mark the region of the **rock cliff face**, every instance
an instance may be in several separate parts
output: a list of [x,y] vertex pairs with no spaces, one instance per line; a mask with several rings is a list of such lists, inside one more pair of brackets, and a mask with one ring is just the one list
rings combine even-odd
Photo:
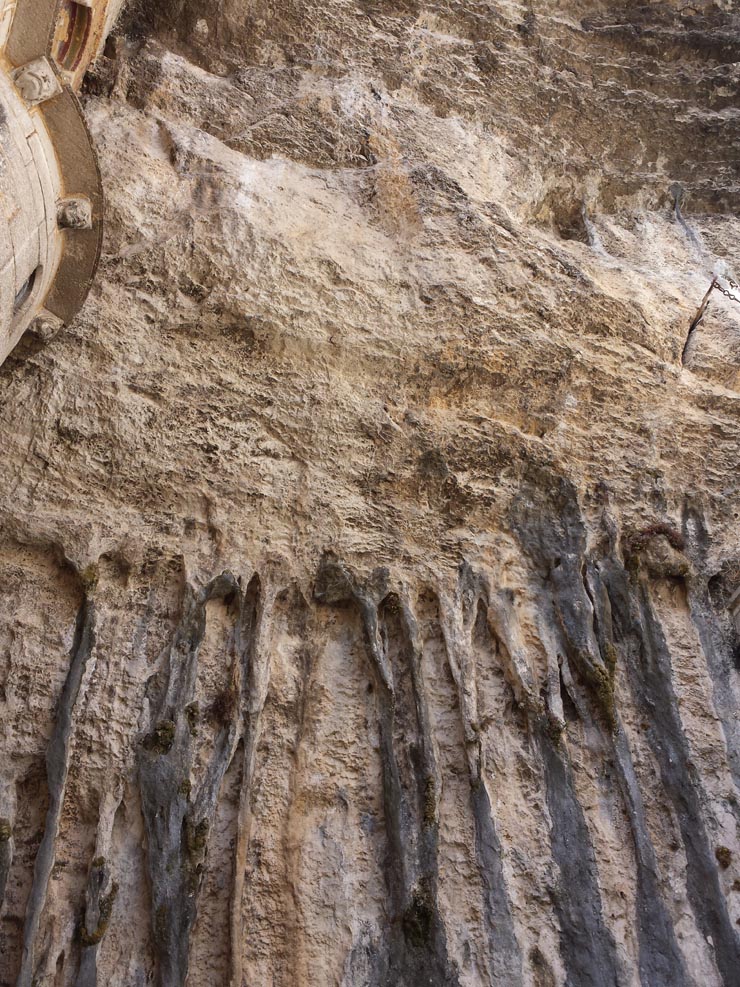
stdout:
[[144,0],[128,8],[88,83],[85,107],[108,194],[106,245],[97,284],[79,319],[46,346],[29,338],[1,368],[0,611],[0,984],[30,987],[265,985],[585,987],[736,987],[740,982],[740,491],[740,306],[716,292],[681,361],[690,324],[718,257],[739,274],[740,18],[734,4],[365,0]]

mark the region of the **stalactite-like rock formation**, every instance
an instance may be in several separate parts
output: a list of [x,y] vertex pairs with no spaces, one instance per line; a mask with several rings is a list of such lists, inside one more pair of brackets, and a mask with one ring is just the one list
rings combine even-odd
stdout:
[[87,83],[83,101],[107,192],[106,239],[97,282],[80,317],[51,341],[24,339],[0,369],[3,464],[0,479],[0,986],[99,987],[246,985],[368,987],[738,987],[740,983],[740,306],[714,296],[681,361],[687,334],[717,258],[740,274],[737,145],[738,14],[731,3],[620,5],[604,3],[162,2],[128,6]]
[[[197,587],[178,559],[150,559],[136,571],[107,556],[93,574],[71,575],[69,562],[50,564],[54,546],[2,545],[6,583],[21,613],[28,599],[57,604],[18,636],[18,644],[48,656],[45,686],[13,662],[4,683],[6,701],[31,713],[17,731],[39,740],[38,753],[21,761],[6,797],[16,814],[2,829],[6,914],[24,918],[4,925],[7,970],[19,963],[21,983],[68,966],[76,984],[108,983],[154,971],[167,986],[217,975],[226,983],[273,978],[368,984],[471,983],[665,984],[734,983],[740,960],[732,874],[738,810],[733,777],[733,726],[713,711],[712,694],[724,688],[739,644],[721,598],[713,604],[704,571],[690,561],[708,548],[703,519],[687,508],[682,527],[623,532],[607,505],[601,512],[601,536],[589,547],[574,487],[542,470],[512,504],[511,525],[530,570],[527,588],[514,588],[502,569],[463,562],[443,579],[390,566],[361,572],[329,553],[305,583],[273,564],[260,574],[222,572]],[[716,630],[709,652],[701,643],[707,622]],[[695,616],[692,595],[711,609]],[[67,670],[60,667],[67,635]]]

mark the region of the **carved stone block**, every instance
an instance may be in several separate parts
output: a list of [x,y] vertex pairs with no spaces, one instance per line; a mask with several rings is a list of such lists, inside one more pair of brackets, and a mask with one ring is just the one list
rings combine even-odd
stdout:
[[15,71],[12,75],[13,80],[23,99],[30,105],[36,105],[49,99],[62,91],[62,85],[57,77],[51,64],[47,58],[41,57],[28,63]]
[[59,201],[57,205],[57,223],[60,228],[79,230],[92,228],[92,210],[90,201],[86,197],[79,196],[77,197],[70,197]]
[[63,327],[63,321],[48,311],[42,311],[31,323],[30,330],[44,343],[50,342],[59,332]]

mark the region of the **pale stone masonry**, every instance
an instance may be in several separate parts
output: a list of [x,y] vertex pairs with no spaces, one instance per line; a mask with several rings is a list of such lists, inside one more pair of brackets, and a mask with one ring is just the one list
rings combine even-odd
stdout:
[[0,284],[0,364],[32,324],[48,335],[48,328],[71,320],[84,301],[97,265],[102,227],[102,195],[96,158],[75,95],[90,64],[98,54],[121,0],[93,0],[83,3],[64,0],[3,0],[0,10]]

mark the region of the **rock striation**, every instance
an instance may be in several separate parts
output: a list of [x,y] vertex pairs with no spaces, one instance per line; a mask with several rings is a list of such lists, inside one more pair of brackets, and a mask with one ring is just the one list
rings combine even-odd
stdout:
[[740,15],[735,4],[369,0],[159,1],[127,5],[85,85],[83,104],[107,193],[105,240],[96,282],[80,315],[50,340],[26,336],[0,368],[3,467],[0,471],[0,984],[43,987],[254,985],[589,987],[737,987],[740,981],[740,305],[716,291],[687,346],[687,335],[718,260],[739,280]]

